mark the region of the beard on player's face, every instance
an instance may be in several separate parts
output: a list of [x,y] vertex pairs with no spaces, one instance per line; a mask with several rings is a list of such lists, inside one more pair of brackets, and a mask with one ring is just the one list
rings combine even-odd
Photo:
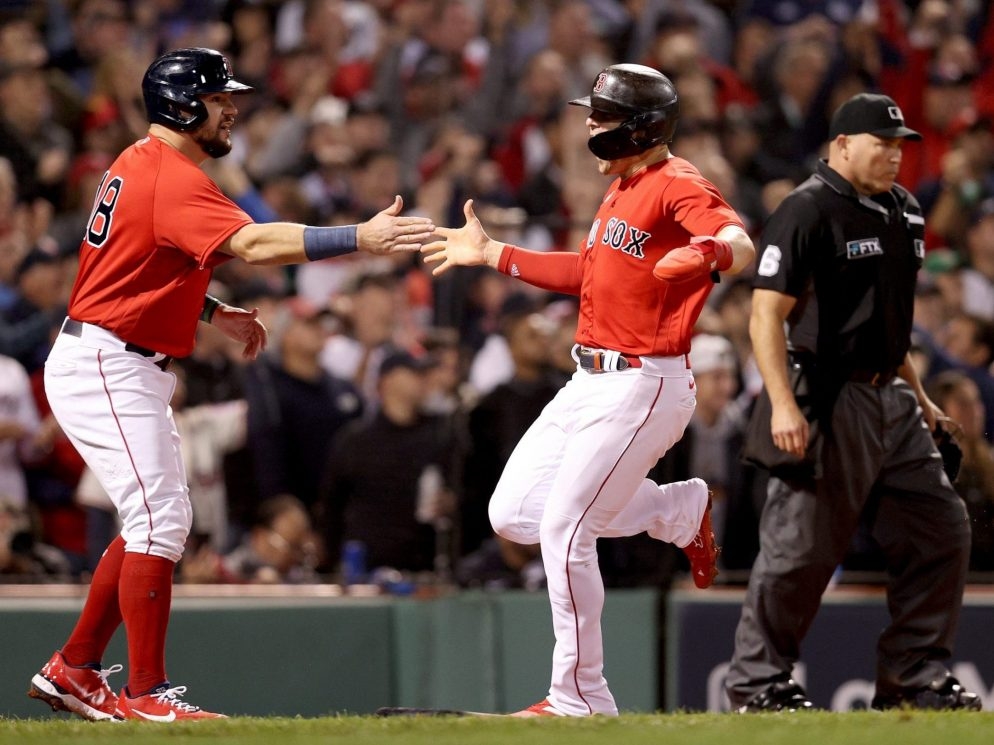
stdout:
[[219,158],[229,154],[232,148],[229,131],[221,127],[221,121],[214,125],[209,121],[192,133],[193,139],[202,150],[211,158]]
[[191,133],[194,140],[204,153],[215,159],[222,157],[230,153],[232,146],[230,137],[237,113],[231,94],[227,92],[202,96],[202,101],[208,113],[208,118],[203,124]]

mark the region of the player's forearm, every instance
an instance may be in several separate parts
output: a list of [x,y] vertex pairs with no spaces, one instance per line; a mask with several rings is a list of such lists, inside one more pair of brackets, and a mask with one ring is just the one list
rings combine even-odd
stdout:
[[924,409],[929,400],[924,388],[911,359],[910,353],[906,353],[905,359],[897,370],[898,376],[905,380],[912,388],[920,404]]
[[323,227],[306,226],[294,223],[251,223],[239,229],[220,249],[253,265],[270,265],[297,264],[331,258],[355,252],[359,249],[358,225]]
[[749,331],[757,364],[771,401],[774,406],[795,401],[787,374],[787,364],[786,337],[783,327],[783,320],[774,313],[755,307],[750,318]]
[[503,273],[548,291],[575,295],[579,295],[582,276],[580,266],[580,255],[572,252],[558,252],[548,253],[533,251],[510,245],[504,245],[497,262],[496,268]]
[[746,268],[755,260],[755,247],[752,240],[746,232],[737,226],[728,225],[719,231],[716,237],[726,241],[732,246],[733,260],[731,267],[725,272],[731,274],[738,274]]
[[305,263],[308,259],[304,249],[304,225],[282,222],[275,223],[254,223],[244,226],[235,233],[222,245],[221,250],[254,265],[276,265]]

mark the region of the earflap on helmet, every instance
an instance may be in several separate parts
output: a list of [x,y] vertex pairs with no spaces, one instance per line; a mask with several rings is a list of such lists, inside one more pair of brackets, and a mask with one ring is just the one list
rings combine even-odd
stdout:
[[151,85],[144,92],[145,103],[150,123],[159,123],[176,130],[184,132],[194,130],[207,121],[209,115],[205,104],[195,95],[185,95],[173,87]]

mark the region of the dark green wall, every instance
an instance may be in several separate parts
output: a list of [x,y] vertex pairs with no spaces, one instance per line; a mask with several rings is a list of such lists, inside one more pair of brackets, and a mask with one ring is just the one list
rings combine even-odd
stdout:
[[[248,599],[244,598],[175,599],[167,648],[168,671],[174,684],[187,686],[190,702],[233,715],[325,715],[337,712],[370,713],[380,706],[397,705],[500,711],[518,710],[544,697],[548,689],[553,641],[548,600],[544,593],[503,592],[493,593],[468,592],[430,600],[403,598]],[[0,599],[0,653],[4,674],[0,678],[0,716],[44,716],[49,709],[25,696],[31,677],[68,635],[82,605],[79,601]],[[651,590],[608,592],[604,615],[606,674],[621,710],[653,711],[658,699],[658,592]],[[112,642],[103,665],[127,661],[122,628]],[[126,681],[124,671],[109,678],[112,686],[119,689]]]

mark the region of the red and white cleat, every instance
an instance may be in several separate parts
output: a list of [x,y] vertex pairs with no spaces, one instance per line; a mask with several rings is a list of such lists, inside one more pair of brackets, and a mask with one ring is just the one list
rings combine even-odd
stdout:
[[170,722],[184,720],[227,718],[225,715],[206,711],[197,706],[184,702],[180,698],[186,691],[186,686],[173,687],[167,682],[146,694],[132,698],[128,694],[127,688],[123,689],[119,697],[115,717],[121,720],[137,720],[157,722]]
[[121,664],[103,670],[96,666],[74,667],[66,662],[60,651],[56,651],[39,673],[33,676],[27,696],[47,702],[54,711],[67,711],[92,721],[113,720],[117,704],[117,697],[107,683],[107,676],[123,669]]
[[526,709],[510,714],[509,716],[522,718],[533,717],[563,717],[567,715],[554,707],[547,699],[543,700],[526,708]]
[[717,565],[717,558],[721,550],[717,545],[712,523],[712,497],[709,492],[707,505],[704,512],[698,532],[690,543],[682,549],[689,560],[692,576],[696,587],[703,589],[710,587],[718,573]]

